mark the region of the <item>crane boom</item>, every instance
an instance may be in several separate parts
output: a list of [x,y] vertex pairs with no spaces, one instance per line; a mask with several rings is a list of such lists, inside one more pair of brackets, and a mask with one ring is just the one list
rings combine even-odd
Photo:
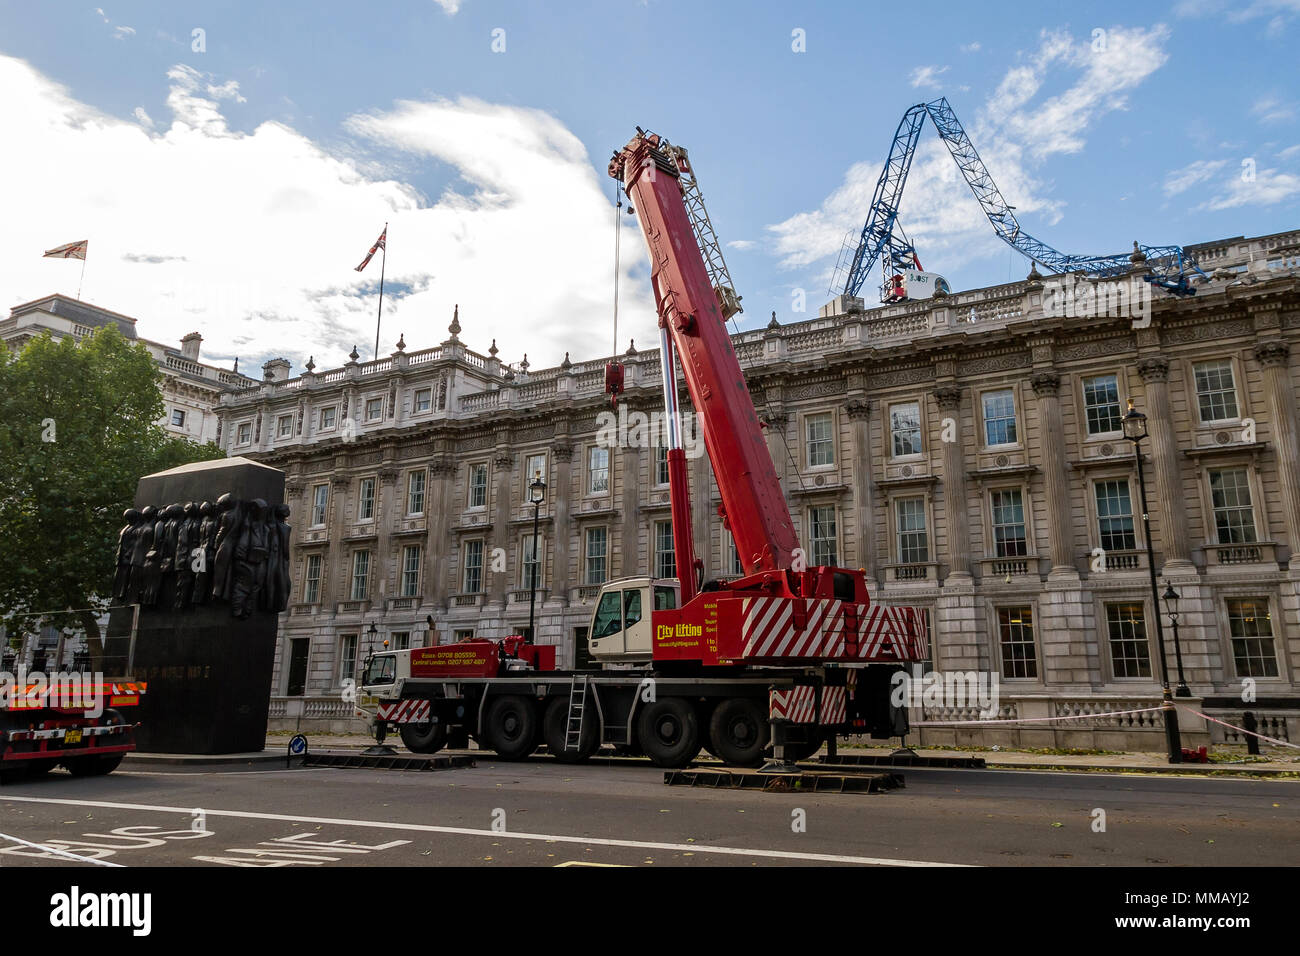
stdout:
[[[695,222],[709,222],[685,151],[639,128],[637,134],[610,160],[609,174],[622,182],[637,211],[650,253],[652,284],[663,338],[665,390],[676,389],[672,367],[674,352],[681,366],[721,496],[720,514],[733,536],[740,561],[747,574],[790,568],[798,545],[793,523],[726,325],[727,317],[740,309],[711,226],[699,228]],[[687,583],[683,559],[689,555],[689,526],[683,528],[675,506],[674,535],[684,601],[695,589]],[[683,453],[669,443],[670,472]],[[684,477],[680,496],[674,481],[672,500],[685,499]]]
[[1140,254],[1149,270],[1146,280],[1177,295],[1195,295],[1188,273],[1206,275],[1180,246],[1147,246],[1134,242],[1134,253],[1097,256],[1081,256],[1062,253],[1024,231],[945,97],[931,102],[915,104],[906,111],[896,131],[887,160],[878,179],[870,210],[849,268],[843,294],[858,296],[875,262],[882,262],[886,275],[909,266],[915,251],[896,230],[900,202],[923,122],[928,115],[998,237],[1051,273],[1081,272],[1095,278],[1112,278],[1127,274]]

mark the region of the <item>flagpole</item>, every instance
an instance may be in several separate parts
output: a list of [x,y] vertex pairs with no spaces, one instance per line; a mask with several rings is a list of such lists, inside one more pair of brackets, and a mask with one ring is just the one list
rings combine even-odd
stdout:
[[80,301],[80,297],[84,278],[84,274],[88,253],[82,257],[82,266],[80,272],[79,282],[77,296],[77,301]]
[[376,329],[375,352],[374,357],[377,361],[378,354],[380,331],[380,326],[382,318],[383,289],[384,287],[384,275],[386,264],[386,232],[388,223],[386,221],[383,234],[385,240],[382,249],[383,256],[381,260],[381,280],[379,290],[379,301]]

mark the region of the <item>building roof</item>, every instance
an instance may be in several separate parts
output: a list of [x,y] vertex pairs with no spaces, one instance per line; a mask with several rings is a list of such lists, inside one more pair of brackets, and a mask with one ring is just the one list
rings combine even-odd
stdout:
[[11,309],[10,317],[14,318],[33,312],[44,312],[57,315],[77,324],[97,329],[115,323],[123,336],[133,340],[137,338],[136,327],[136,319],[58,293],[15,306]]

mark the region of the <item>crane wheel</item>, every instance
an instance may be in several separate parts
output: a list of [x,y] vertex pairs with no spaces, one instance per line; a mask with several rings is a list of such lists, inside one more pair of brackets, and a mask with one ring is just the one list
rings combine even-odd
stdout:
[[770,729],[766,710],[758,701],[747,698],[732,698],[720,702],[714,710],[709,723],[709,737],[712,752],[726,764],[742,767],[752,767],[761,765],[764,759],[764,753],[770,742]]
[[435,723],[411,724],[399,724],[399,734],[404,745],[409,751],[419,754],[434,754],[444,748],[447,742],[447,725],[440,721]]
[[559,697],[552,700],[548,706],[543,721],[543,736],[548,752],[560,763],[572,764],[585,761],[591,757],[599,747],[598,727],[595,720],[584,720],[577,750],[567,750],[566,745],[569,708],[569,697]]
[[485,744],[503,760],[521,760],[533,753],[537,746],[538,722],[535,706],[530,699],[522,696],[509,695],[492,698],[488,703],[484,717],[484,728],[481,736],[485,738]]
[[668,697],[649,703],[641,711],[637,719],[637,738],[650,761],[657,766],[665,768],[679,768],[688,765],[698,754],[702,745],[697,714],[691,703],[683,699]]

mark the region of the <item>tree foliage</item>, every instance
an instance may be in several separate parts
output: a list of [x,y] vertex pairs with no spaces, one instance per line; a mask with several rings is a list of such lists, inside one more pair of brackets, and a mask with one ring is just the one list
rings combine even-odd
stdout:
[[32,612],[48,612],[43,623],[87,626],[88,637],[98,642],[93,614],[69,614],[74,610],[107,607],[115,566],[117,537],[140,476],[182,464],[222,457],[218,447],[172,436],[158,423],[164,412],[156,363],[143,344],[128,340],[111,324],[78,343],[69,336],[57,341],[47,332],[14,353],[0,347],[0,620],[28,633],[39,624]]

